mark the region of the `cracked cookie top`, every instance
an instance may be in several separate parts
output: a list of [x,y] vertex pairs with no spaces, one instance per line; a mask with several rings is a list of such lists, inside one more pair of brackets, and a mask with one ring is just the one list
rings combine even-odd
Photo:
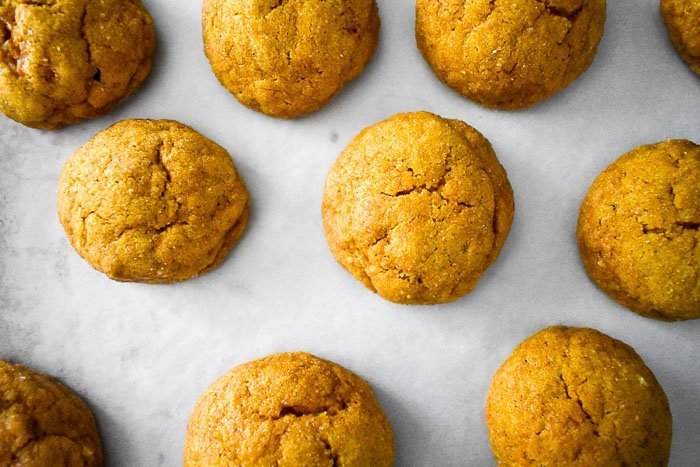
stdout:
[[203,33],[205,52],[218,79],[241,103],[255,110],[274,117],[291,118],[312,112],[320,108],[342,89],[345,83],[359,75],[373,54],[378,42],[380,20],[375,0],[205,0],[203,6]]
[[322,211],[327,240],[333,254],[340,264],[367,287],[393,302],[409,304],[429,304],[453,301],[473,290],[483,272],[495,261],[508,234],[513,216],[513,194],[505,172],[487,140],[477,131],[459,120],[448,120],[426,112],[397,114],[364,130],[351,141],[330,170],[326,182]]
[[198,400],[188,424],[184,455],[184,465],[188,467],[221,465],[336,466],[392,466],[394,457],[394,445],[391,427],[368,384],[359,377],[338,365],[306,353],[299,352],[272,355],[234,368],[211,385]]
[[154,26],[150,16],[139,0],[0,0],[0,111],[20,123],[35,128],[52,129],[108,113],[116,104],[136,90],[150,73],[155,41]]
[[592,185],[580,209],[578,225],[578,240],[582,258],[590,277],[613,298],[634,311],[649,317],[666,320],[676,320],[700,318],[700,146],[686,140],[672,140],[661,143],[639,147],[622,156],[599,175]]
[[672,433],[672,421],[667,399],[654,375],[630,346],[592,329],[553,327],[539,332],[524,341],[500,367],[493,378],[486,405],[486,421],[492,449],[499,465],[642,466],[665,466],[668,462]]
[[0,359],[0,465],[88,467],[97,467],[102,465],[103,461],[99,436],[90,410],[82,400],[67,388],[50,377],[36,372],[20,365],[12,365]]
[[97,135],[70,157],[63,168],[59,182],[58,199],[59,218],[73,247],[95,268],[116,280],[156,283],[168,283],[187,279],[211,270],[222,261],[244,231],[249,211],[249,197],[248,192],[229,155],[223,148],[186,126],[173,121],[125,120],[110,127]]
[[700,1],[696,0],[661,0],[660,5],[660,11],[668,29],[669,35],[674,45],[685,61],[689,64],[696,74],[700,75]]
[[463,95],[484,106],[501,109],[518,109],[533,105],[553,95],[571,83],[591,65],[603,32],[606,4],[604,0],[444,0],[416,0],[416,37],[418,46],[425,59],[440,79]]

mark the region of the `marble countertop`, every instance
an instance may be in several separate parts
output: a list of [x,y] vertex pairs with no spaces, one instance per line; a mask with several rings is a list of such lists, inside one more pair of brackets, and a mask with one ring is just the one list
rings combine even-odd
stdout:
[[[217,83],[202,52],[199,0],[144,0],[156,21],[159,42],[154,71],[144,88],[109,116],[54,132],[32,130],[0,117],[0,358],[16,361],[55,375],[86,399],[96,414],[109,466],[180,465],[186,422],[197,397],[207,385],[234,365],[274,352],[304,350],[340,363],[371,382],[393,426],[397,444],[397,465],[493,465],[482,413],[491,375],[519,342],[544,326],[559,324],[594,327],[633,346],[655,373],[669,397],[674,420],[671,466],[693,466],[700,457],[700,320],[671,324],[642,318],[610,300],[587,279],[574,238],[578,207],[593,178],[618,156],[636,146],[672,138],[700,139],[700,79],[683,63],[671,45],[658,12],[658,0],[610,0],[606,30],[593,67],[569,88],[535,108],[514,113],[486,110],[452,92],[433,75],[415,47],[413,0],[379,0],[382,28],[379,50],[365,72],[323,110],[294,122],[271,119],[244,108]],[[363,128],[395,113],[423,109],[468,122],[489,138],[508,173],[516,196],[516,214],[511,234],[497,263],[486,272],[476,291],[453,304],[429,307],[408,307],[390,304],[368,291],[334,262],[325,242],[319,211],[326,171],[349,140]],[[90,268],[70,247],[55,215],[56,185],[62,164],[74,150],[111,123],[131,117],[172,118],[192,126],[228,149],[252,192],[252,216],[246,235],[220,268],[198,279],[168,286],[116,283]]]

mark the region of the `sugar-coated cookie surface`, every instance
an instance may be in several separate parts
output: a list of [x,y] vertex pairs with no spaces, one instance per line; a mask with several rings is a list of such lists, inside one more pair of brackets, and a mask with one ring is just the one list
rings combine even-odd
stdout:
[[155,48],[155,33],[152,19],[139,0],[0,0],[0,111],[16,121],[31,127],[51,129],[106,114],[118,103],[136,90],[150,73],[152,56]]
[[188,424],[184,455],[184,465],[188,467],[253,465],[308,466],[385,467],[393,465],[394,445],[391,427],[368,384],[359,377],[336,364],[302,352],[272,355],[234,368],[211,385],[199,399]]
[[484,106],[501,109],[518,109],[533,105],[551,96],[569,85],[591,65],[603,32],[606,10],[606,0],[443,0],[416,0],[416,37],[418,46],[425,59],[439,78],[462,95]]
[[87,405],[70,390],[52,378],[20,365],[16,365],[0,360],[0,466],[48,467],[53,466],[76,467],[98,467],[103,465],[103,458],[99,435],[91,412]]
[[493,378],[487,399],[486,420],[492,449],[499,465],[586,466],[664,466],[668,463],[672,432],[672,420],[667,398],[654,375],[630,346],[592,329],[553,327],[539,332],[524,341],[501,366]]
[[397,114],[367,128],[354,138],[338,158],[329,172],[325,187],[322,210],[327,241],[336,260],[369,289],[394,302],[409,304],[432,304],[454,301],[473,290],[483,272],[495,261],[508,235],[514,212],[513,193],[505,172],[488,141],[477,131],[461,121],[445,119],[427,112]]
[[204,0],[202,24],[205,52],[218,79],[242,104],[273,117],[291,118],[318,110],[342,89],[345,83],[359,75],[373,54],[378,42],[380,21],[375,0]]
[[669,35],[675,47],[683,58],[699,76],[700,74],[700,0],[661,0],[660,5],[661,14],[668,29]]
[[578,224],[578,241],[582,258],[590,277],[610,296],[632,310],[649,317],[666,320],[679,320],[700,318],[700,146],[686,140],[671,140],[661,143],[639,147],[622,156],[596,178],[581,206]]
[[184,280],[216,268],[244,232],[249,212],[249,194],[227,151],[189,127],[173,121],[163,120],[124,120],[98,134],[69,158],[62,170],[58,193],[58,210],[59,218],[73,247],[95,268],[116,280],[156,283],[166,283]]

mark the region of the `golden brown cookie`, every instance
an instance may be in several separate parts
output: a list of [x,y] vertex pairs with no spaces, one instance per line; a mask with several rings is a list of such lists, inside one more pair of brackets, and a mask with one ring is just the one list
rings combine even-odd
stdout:
[[394,457],[394,445],[391,427],[368,384],[359,377],[338,365],[306,353],[297,352],[272,355],[234,368],[211,385],[199,399],[188,424],[184,455],[185,467],[206,466],[322,466],[392,466]]
[[155,43],[154,27],[151,17],[139,0],[0,0],[0,111],[22,124],[36,128],[51,129],[106,114],[117,104],[136,90],[150,73]]
[[668,462],[672,433],[672,420],[667,398],[654,375],[630,346],[592,329],[552,327],[535,334],[520,344],[495,374],[488,394],[486,420],[492,449],[499,465],[582,466],[665,466]]
[[11,466],[47,467],[52,466],[77,467],[94,467],[103,465],[103,458],[99,435],[90,410],[86,404],[70,390],[49,376],[39,373],[20,365],[12,365],[0,359],[0,466]]
[[610,296],[633,311],[648,317],[665,320],[700,319],[700,146],[686,140],[672,140],[637,148],[622,156],[601,173],[592,185],[580,209],[578,225],[578,241],[582,258],[589,275]]
[[205,0],[203,6],[203,35],[205,52],[218,79],[241,103],[255,110],[274,117],[292,118],[318,110],[342,89],[345,84],[360,74],[377,47],[380,24],[376,0]]
[[71,243],[78,253],[95,268],[115,280],[155,283],[168,283],[192,278],[216,267],[240,238],[246,226],[249,210],[248,192],[229,155],[223,148],[190,128],[177,122],[165,120],[126,120],[112,126],[98,134],[69,158],[62,170],[58,194],[58,215]]
[[454,301],[473,290],[483,272],[496,260],[509,231],[514,211],[512,190],[505,173],[488,141],[477,131],[461,121],[444,119],[427,111],[397,115],[367,128],[355,137],[333,165],[327,177],[322,210],[327,241],[336,260],[369,289],[394,302],[408,304],[432,304]]
[[685,61],[689,64],[696,74],[700,75],[700,0],[661,0],[660,5],[660,11],[668,29],[669,35],[675,47]]
[[484,106],[500,109],[519,109],[533,105],[553,95],[567,86],[588,69],[595,57],[597,46],[603,34],[606,4],[604,0],[453,0],[416,0],[416,34],[417,44],[425,59],[439,78],[462,95]]

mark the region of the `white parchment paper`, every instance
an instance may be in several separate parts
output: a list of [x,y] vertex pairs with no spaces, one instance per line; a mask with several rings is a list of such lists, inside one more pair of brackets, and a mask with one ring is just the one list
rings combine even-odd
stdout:
[[[393,426],[397,443],[397,466],[493,465],[482,413],[491,375],[521,340],[547,325],[562,324],[594,327],[634,346],[655,373],[669,397],[674,418],[672,466],[696,466],[700,457],[700,321],[669,324],[642,318],[617,305],[587,279],[574,239],[578,207],[593,178],[618,156],[636,146],[672,138],[687,138],[700,143],[700,81],[672,49],[655,0],[609,0],[605,34],[595,62],[586,74],[559,95],[530,110],[507,112],[486,110],[452,92],[433,75],[415,48],[413,0],[379,0],[382,27],[380,47],[366,71],[323,110],[294,122],[271,119],[244,108],[218,84],[202,51],[199,0],[144,0],[156,22],[159,42],[154,72],[142,90],[107,117],[54,132],[36,131],[0,117],[0,356],[55,375],[82,395],[96,412],[109,466],[179,466],[187,418],[199,394],[209,383],[236,364],[279,351],[305,350],[340,363],[371,382]],[[516,195],[516,218],[500,260],[486,273],[475,292],[451,305],[409,308],[391,304],[368,291],[335,263],[326,246],[319,214],[326,171],[349,140],[363,128],[396,112],[426,110],[470,123],[489,138],[508,173]],[[228,148],[252,192],[252,218],[246,234],[224,265],[203,277],[168,287],[114,282],[93,270],[70,247],[55,215],[56,185],[62,164],[72,152],[99,131],[122,118],[177,118]]]

